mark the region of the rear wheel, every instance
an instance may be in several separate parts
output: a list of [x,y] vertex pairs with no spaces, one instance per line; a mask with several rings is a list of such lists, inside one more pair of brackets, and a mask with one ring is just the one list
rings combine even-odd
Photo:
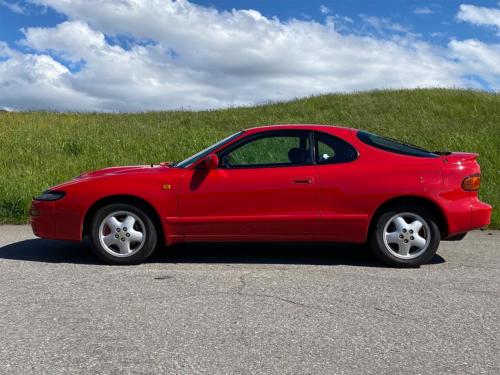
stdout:
[[157,239],[156,229],[146,209],[127,204],[110,204],[99,209],[94,216],[91,225],[90,238],[93,250],[100,259],[109,264],[116,264],[120,265],[137,264],[149,257],[156,247]]
[[406,207],[400,207],[387,210],[379,216],[370,235],[370,245],[377,256],[386,263],[393,266],[408,267],[417,267],[429,261],[434,255],[439,247],[440,239],[440,232],[438,227],[432,214],[426,210],[417,207],[410,206]]

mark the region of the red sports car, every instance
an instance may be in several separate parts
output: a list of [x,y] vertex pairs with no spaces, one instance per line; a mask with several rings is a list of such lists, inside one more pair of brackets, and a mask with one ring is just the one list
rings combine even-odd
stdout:
[[489,224],[492,208],[479,200],[480,170],[476,154],[457,152],[433,152],[366,132],[348,128],[317,125],[279,125],[248,129],[232,135],[181,162],[147,166],[114,167],[83,174],[70,181],[49,189],[33,200],[30,212],[32,228],[37,237],[78,241],[88,234],[94,251],[103,261],[113,264],[135,264],[145,260],[162,240],[167,245],[181,242],[276,241],[326,241],[350,243],[369,243],[376,254],[386,263],[396,266],[417,266],[430,260],[436,252],[441,239],[462,239],[466,232]]

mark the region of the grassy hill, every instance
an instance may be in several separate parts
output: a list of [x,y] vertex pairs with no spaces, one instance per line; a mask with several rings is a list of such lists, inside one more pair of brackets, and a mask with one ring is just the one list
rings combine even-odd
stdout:
[[500,102],[500,95],[473,91],[434,89],[422,89],[325,95],[281,103],[251,107],[197,112],[185,111],[153,112],[134,114],[56,113],[44,112],[15,113],[0,112],[0,223],[23,223],[27,221],[27,211],[31,197],[48,187],[86,171],[114,165],[149,164],[169,160],[179,160],[240,129],[264,124],[300,123],[342,124],[396,138],[431,149],[479,152],[483,175],[481,198],[494,205],[493,226],[500,227]]

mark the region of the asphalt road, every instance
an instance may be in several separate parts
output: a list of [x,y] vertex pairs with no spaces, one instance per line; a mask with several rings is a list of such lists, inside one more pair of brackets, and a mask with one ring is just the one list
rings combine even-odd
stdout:
[[129,267],[106,266],[98,263],[86,245],[35,239],[27,226],[0,226],[0,374],[131,374],[154,373],[189,374],[393,374],[500,374],[500,233],[488,231],[470,233],[462,242],[444,242],[433,262],[418,269],[393,269],[382,266],[364,247],[320,245],[183,245],[156,254],[147,264]]

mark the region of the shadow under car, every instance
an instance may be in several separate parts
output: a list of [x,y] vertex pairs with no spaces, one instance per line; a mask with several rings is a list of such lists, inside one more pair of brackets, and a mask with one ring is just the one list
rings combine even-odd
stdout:
[[[344,265],[368,267],[383,267],[384,265],[374,256],[366,245],[311,243],[193,243],[189,244],[180,244],[165,248],[160,248],[144,263],[188,263],[271,264]],[[28,239],[0,247],[0,259],[7,259],[37,262],[87,264],[103,264],[94,255],[87,240],[80,242],[56,241],[40,239]],[[430,264],[437,264],[446,262],[441,256],[435,255]]]

